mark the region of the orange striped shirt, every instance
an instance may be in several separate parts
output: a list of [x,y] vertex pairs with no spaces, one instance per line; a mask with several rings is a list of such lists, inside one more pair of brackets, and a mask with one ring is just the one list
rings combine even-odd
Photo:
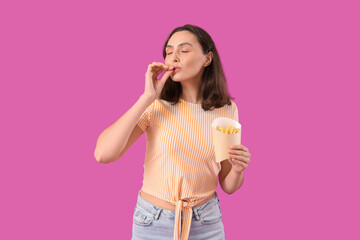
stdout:
[[[236,105],[232,100],[230,105],[225,105],[221,108],[205,111],[202,109],[201,104],[197,104],[186,101],[180,98],[178,103],[174,105],[162,99],[157,99],[151,103],[143,113],[137,123],[140,128],[146,132],[146,150],[144,168],[143,185],[141,191],[152,195],[175,205],[175,215],[174,240],[187,240],[189,235],[192,217],[192,207],[202,200],[211,196],[216,190],[218,183],[217,177],[221,169],[221,163],[216,163],[212,135],[211,123],[214,119],[220,117],[227,117],[238,121],[238,110]],[[181,229],[181,211],[183,211],[183,225]]]

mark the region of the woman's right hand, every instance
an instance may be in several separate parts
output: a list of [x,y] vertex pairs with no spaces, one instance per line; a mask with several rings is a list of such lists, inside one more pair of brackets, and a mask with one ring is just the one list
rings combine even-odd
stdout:
[[[161,92],[166,81],[167,80],[174,69],[172,66],[170,67],[162,63],[158,62],[152,62],[154,63],[148,65],[148,68],[146,73],[145,74],[145,90],[143,95],[144,95],[154,100],[158,98]],[[157,79],[158,75],[164,71],[166,71],[164,75],[163,75],[161,79]]]

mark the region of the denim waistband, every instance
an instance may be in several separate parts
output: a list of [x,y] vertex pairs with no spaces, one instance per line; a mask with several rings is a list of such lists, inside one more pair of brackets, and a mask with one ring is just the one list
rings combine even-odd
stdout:
[[[171,217],[175,216],[175,211],[173,210],[166,209],[157,207],[143,198],[142,198],[140,194],[141,189],[138,194],[137,203],[138,206],[151,213],[157,216],[158,217],[160,213],[167,216]],[[192,208],[193,214],[198,217],[198,212],[200,212],[206,207],[211,207],[216,204],[218,204],[220,200],[219,199],[217,193],[215,192],[214,196],[206,202],[199,206]]]

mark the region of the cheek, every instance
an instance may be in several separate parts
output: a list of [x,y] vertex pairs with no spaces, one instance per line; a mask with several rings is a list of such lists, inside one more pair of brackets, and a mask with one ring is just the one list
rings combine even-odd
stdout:
[[202,64],[202,59],[198,58],[190,58],[189,61],[186,62],[186,65],[188,69],[192,69],[190,70],[196,72],[200,71]]

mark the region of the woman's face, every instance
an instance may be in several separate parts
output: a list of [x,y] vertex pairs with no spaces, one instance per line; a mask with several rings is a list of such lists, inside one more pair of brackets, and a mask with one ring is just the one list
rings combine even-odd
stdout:
[[166,47],[166,52],[165,65],[172,66],[176,66],[180,67],[180,71],[172,71],[171,77],[173,81],[180,81],[196,79],[201,79],[201,76],[206,65],[208,65],[206,61],[206,55],[204,55],[201,46],[197,40],[195,35],[188,31],[181,31],[173,34],[169,40]]

